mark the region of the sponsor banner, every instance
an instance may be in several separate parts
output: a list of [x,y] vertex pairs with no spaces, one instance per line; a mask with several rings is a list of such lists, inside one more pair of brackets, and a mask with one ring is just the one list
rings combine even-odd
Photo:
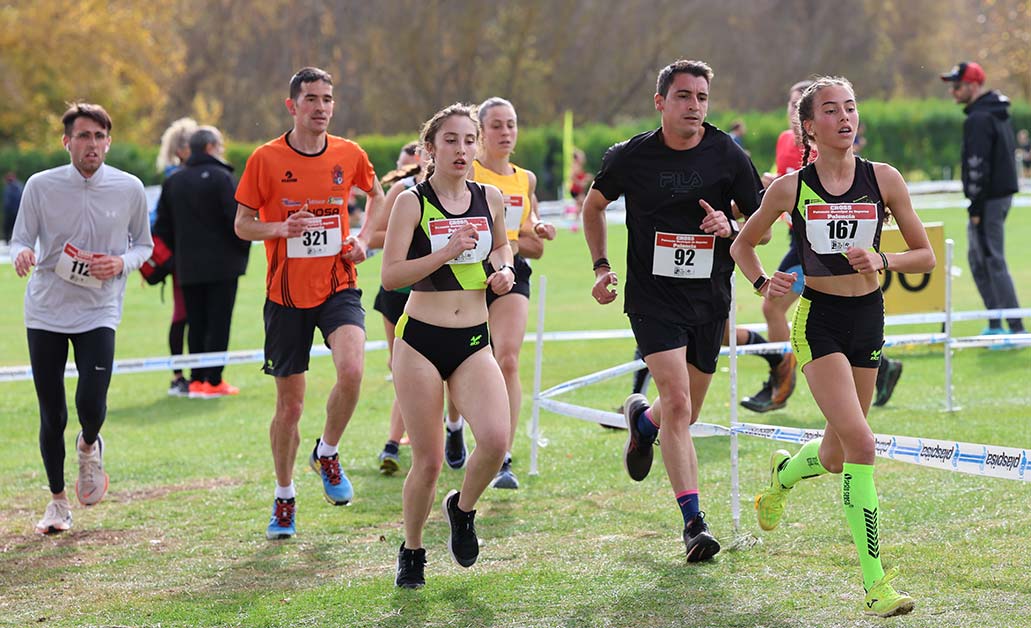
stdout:
[[[1031,450],[1017,448],[902,436],[875,434],[875,447],[877,456],[933,468],[976,475],[1031,482]],[[732,428],[733,432],[743,435],[801,444],[822,436],[824,430],[795,428],[745,423],[740,423]]]
[[[944,265],[945,255],[944,230],[942,222],[924,223],[930,244],[938,262],[932,272],[923,274],[903,274],[890,270],[880,275],[880,279],[884,298],[885,313],[893,315],[911,313],[941,312],[945,310],[945,274],[948,270]],[[908,248],[897,226],[883,227],[880,243],[881,251],[885,253],[905,252]]]

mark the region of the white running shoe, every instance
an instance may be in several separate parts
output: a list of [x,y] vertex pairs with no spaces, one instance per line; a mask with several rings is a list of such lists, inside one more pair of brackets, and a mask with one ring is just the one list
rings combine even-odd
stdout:
[[76,494],[79,501],[83,506],[91,506],[101,501],[105,495],[109,484],[109,478],[103,467],[103,441],[99,434],[92,453],[83,453],[79,447],[82,436],[81,431],[76,439],[76,450],[78,454],[79,466],[79,472],[76,484]]
[[50,534],[54,534],[69,530],[72,525],[72,517],[70,509],[70,505],[67,500],[53,500],[47,506],[43,517],[36,525],[36,532],[43,535]]

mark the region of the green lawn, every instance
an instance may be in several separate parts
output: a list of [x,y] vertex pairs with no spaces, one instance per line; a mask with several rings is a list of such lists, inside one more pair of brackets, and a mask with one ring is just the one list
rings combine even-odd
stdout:
[[[741,626],[1031,626],[1030,484],[988,479],[879,460],[877,475],[882,516],[882,558],[903,571],[897,584],[918,600],[912,616],[872,621],[859,615],[862,593],[858,562],[842,513],[838,478],[815,479],[794,489],[782,527],[762,534],[752,516],[751,496],[765,481],[771,441],[741,438],[742,528],[736,535],[731,523],[729,449],[726,438],[698,439],[702,504],[713,531],[728,549],[707,565],[685,564],[679,511],[660,463],[640,485],[625,476],[620,460],[625,435],[579,421],[542,412],[541,425],[549,444],[541,451],[540,476],[528,476],[529,441],[522,426],[515,452],[520,491],[488,491],[479,505],[480,561],[466,571],[446,557],[446,526],[435,508],[427,526],[428,587],[416,593],[393,588],[394,559],[401,540],[401,479],[379,476],[375,458],[385,438],[393,385],[386,381],[386,352],[369,353],[361,401],[342,442],[341,459],[356,488],[355,504],[337,509],[321,500],[317,478],[298,460],[298,537],[277,544],[263,539],[274,481],[267,433],[274,400],[274,383],[253,364],[227,368],[227,378],[243,390],[238,398],[214,400],[169,399],[166,373],[123,374],[112,381],[105,435],[111,490],[103,503],[88,510],[75,506],[73,531],[57,537],[39,537],[31,530],[49,498],[37,443],[38,416],[31,382],[0,383],[0,499],[9,506],[0,512],[0,626],[465,626],[574,627]],[[888,407],[874,409],[869,420],[876,432],[1031,448],[1031,348],[1013,351],[963,350],[954,355],[957,413],[943,414],[943,361],[941,346],[892,351],[905,361],[905,373]],[[534,271],[548,276],[547,330],[625,329],[620,305],[600,307],[590,297],[590,261],[581,234],[563,230]],[[118,337],[117,358],[165,355],[170,297],[132,280]],[[547,344],[542,384],[546,387],[631,359],[634,343],[630,339]],[[21,309],[24,282],[5,264],[0,275],[0,365],[27,364]],[[238,297],[231,350],[261,347],[264,256],[257,247]],[[924,212],[925,221],[942,221],[957,245],[956,309],[981,309],[965,260],[965,211],[954,209]],[[1008,220],[1009,260],[1025,306],[1031,302],[1031,251],[1019,245],[1031,238],[1031,211],[1017,206]],[[333,368],[326,357],[313,359],[302,431],[302,458],[319,432]],[[742,410],[741,420],[789,426],[823,427],[821,418],[802,380],[787,409],[763,416]],[[610,410],[628,394],[629,376],[567,394],[562,400]],[[371,307],[378,277],[378,257],[361,266],[370,339],[383,339],[380,317]],[[727,376],[715,378],[701,421],[729,425]],[[746,356],[740,360],[741,395],[753,393],[764,376],[764,361]],[[524,426],[529,423],[534,347],[524,347]],[[760,322],[759,301],[743,290],[739,321]],[[762,254],[768,268],[776,264],[786,243],[782,230]],[[609,257],[622,267],[624,230],[613,226]],[[443,470],[438,496],[460,484],[460,473]],[[972,335],[985,325],[977,321],[957,324],[957,334]],[[762,542],[731,551],[736,536]],[[889,329],[889,333],[935,330],[934,326]],[[74,483],[75,463],[70,459],[65,476]]]

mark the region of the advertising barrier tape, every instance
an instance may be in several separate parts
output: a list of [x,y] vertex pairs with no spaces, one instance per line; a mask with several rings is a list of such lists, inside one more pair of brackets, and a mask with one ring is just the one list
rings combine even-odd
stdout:
[[[123,359],[114,363],[113,373],[130,373],[188,368],[201,368],[249,363],[262,363],[263,350],[255,349],[239,351]],[[952,339],[950,345],[957,348],[993,346],[1017,347],[1031,344],[1031,334],[1007,334]],[[619,339],[629,339],[633,337],[631,329],[544,332],[544,341],[573,341]],[[998,318],[1002,319],[1031,317],[1031,308],[1017,309],[987,310],[952,313],[952,321]],[[886,335],[885,346],[939,344],[945,342],[946,335],[942,333]],[[946,313],[923,313],[885,317],[885,326],[944,322]],[[592,380],[567,388],[563,388],[581,380],[574,380],[561,385],[563,392],[613,376],[644,368],[644,362],[636,361],[586,377]],[[786,353],[791,349],[788,342],[738,346],[738,355],[773,353]],[[31,380],[31,368],[27,365],[0,367],[0,382]],[[367,341],[365,351],[382,350],[386,348],[386,341]],[[329,350],[320,344],[312,347],[311,357],[329,355]],[[69,362],[65,371],[65,377],[77,377],[77,371],[73,363]],[[744,325],[740,327],[761,331],[765,325]],[[534,342],[535,335],[527,332],[524,342]],[[729,356],[729,347],[721,347],[720,356]],[[603,373],[607,374],[599,380],[594,377]],[[614,369],[620,370],[612,375]]]
[[[929,467],[975,475],[1031,482],[1031,450],[1008,447],[923,438],[875,434],[876,455],[880,457]],[[801,444],[822,436],[824,430],[795,428],[747,423],[739,423],[730,429],[734,433],[773,440]]]

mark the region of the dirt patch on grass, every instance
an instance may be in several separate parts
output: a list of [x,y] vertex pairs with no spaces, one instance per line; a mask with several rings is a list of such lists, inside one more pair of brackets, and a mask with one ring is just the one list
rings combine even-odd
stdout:
[[112,492],[105,501],[116,503],[128,503],[139,501],[163,498],[175,493],[223,488],[241,485],[243,481],[238,478],[223,477],[210,479],[198,479],[184,484],[164,485],[149,487],[133,490],[120,491]]

